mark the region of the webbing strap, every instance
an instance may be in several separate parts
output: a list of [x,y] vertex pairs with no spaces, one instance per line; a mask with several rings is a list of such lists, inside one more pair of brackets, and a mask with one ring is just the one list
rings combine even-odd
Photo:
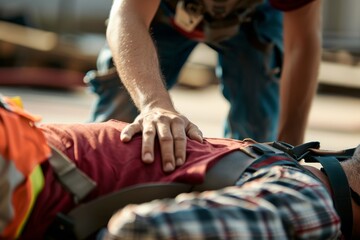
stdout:
[[233,186],[239,178],[244,171],[258,158],[254,157],[250,157],[243,152],[239,151],[234,151],[222,157],[220,161],[217,162],[215,166],[210,169],[206,174],[203,184],[194,185],[191,191],[195,191],[216,190],[228,186]]
[[179,193],[189,192],[192,186],[190,185],[178,183],[155,183],[150,184],[142,184],[138,186],[133,186],[120,191],[95,200],[86,204],[81,205],[69,213],[68,215],[73,222],[74,233],[78,239],[84,239],[91,234],[105,226],[113,214],[118,210],[129,204],[139,204],[151,201],[156,199],[175,198]]
[[52,151],[52,155],[49,162],[57,177],[60,182],[75,198],[75,202],[79,202],[91,192],[96,186],[96,182],[89,178],[86,174],[76,167],[77,166],[62,153],[55,148],[51,147]]
[[333,199],[335,208],[340,217],[341,221],[341,230],[346,239],[351,239],[352,234],[353,218],[351,199],[351,194],[349,184],[346,175],[337,158],[330,156],[318,156],[313,158],[315,159],[321,164],[328,178],[330,186],[333,191]]

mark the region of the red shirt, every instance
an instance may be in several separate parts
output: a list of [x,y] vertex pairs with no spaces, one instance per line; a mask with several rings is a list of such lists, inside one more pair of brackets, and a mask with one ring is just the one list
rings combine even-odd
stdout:
[[[269,0],[270,5],[274,8],[281,11],[288,11],[295,10],[302,7],[311,2],[316,1],[314,0]],[[170,16],[169,15],[171,24],[175,29],[188,38],[193,39],[199,41],[203,41],[205,38],[203,30],[203,25],[200,23],[193,31],[189,32],[185,31],[174,22],[174,18],[173,13],[174,15],[175,11],[173,8],[172,10],[174,11]],[[172,8],[170,5],[170,9]]]
[[297,9],[315,0],[269,0],[270,4],[275,8],[282,11],[289,11]]
[[[187,160],[185,164],[172,173],[163,173],[161,165],[159,145],[155,145],[155,162],[151,164],[144,164],[141,160],[141,136],[136,137],[130,143],[121,143],[120,138],[120,133],[126,123],[112,121],[101,123],[78,124],[72,125],[60,124],[42,125],[41,127],[49,143],[67,155],[81,169],[98,184],[96,188],[86,200],[88,201],[102,195],[107,194],[125,187],[146,182],[182,182],[195,184],[203,181],[207,169],[213,165],[220,157],[229,152],[247,146],[248,142],[226,139],[206,139],[203,144],[188,139],[187,152]],[[42,167],[45,178],[45,186],[37,201],[21,239],[41,239],[45,229],[49,226],[58,212],[68,212],[75,206],[72,197],[60,184],[55,178],[51,166],[46,162]]]

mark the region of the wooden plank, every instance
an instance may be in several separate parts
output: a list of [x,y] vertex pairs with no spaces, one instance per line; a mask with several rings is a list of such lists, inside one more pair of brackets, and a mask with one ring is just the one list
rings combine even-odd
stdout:
[[58,37],[56,33],[41,30],[27,27],[3,21],[0,21],[0,41],[4,41],[10,43],[40,51],[51,51],[57,46],[58,42]]

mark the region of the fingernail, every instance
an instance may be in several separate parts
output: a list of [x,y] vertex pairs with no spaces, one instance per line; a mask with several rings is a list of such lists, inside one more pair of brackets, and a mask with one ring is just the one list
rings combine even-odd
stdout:
[[164,167],[164,171],[167,172],[175,170],[174,169],[174,165],[171,163],[166,163]]
[[152,162],[153,160],[152,155],[149,153],[145,153],[145,155],[143,157],[143,161],[148,162]]
[[126,134],[122,134],[120,137],[121,141],[128,141],[130,139],[129,135]]
[[183,162],[182,158],[177,158],[176,161],[176,165],[179,166],[183,164]]

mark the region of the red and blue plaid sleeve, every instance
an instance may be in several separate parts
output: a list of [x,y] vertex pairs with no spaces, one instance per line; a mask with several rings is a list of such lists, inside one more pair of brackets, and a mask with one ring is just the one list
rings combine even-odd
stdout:
[[215,191],[181,194],[176,199],[158,200],[138,205],[129,205],[114,215],[109,223],[109,231],[127,239],[305,239],[335,239],[340,237],[340,220],[334,208],[330,195],[320,182],[307,174],[292,166],[273,166],[269,168],[264,168],[252,173],[248,172],[239,179],[237,185]]

